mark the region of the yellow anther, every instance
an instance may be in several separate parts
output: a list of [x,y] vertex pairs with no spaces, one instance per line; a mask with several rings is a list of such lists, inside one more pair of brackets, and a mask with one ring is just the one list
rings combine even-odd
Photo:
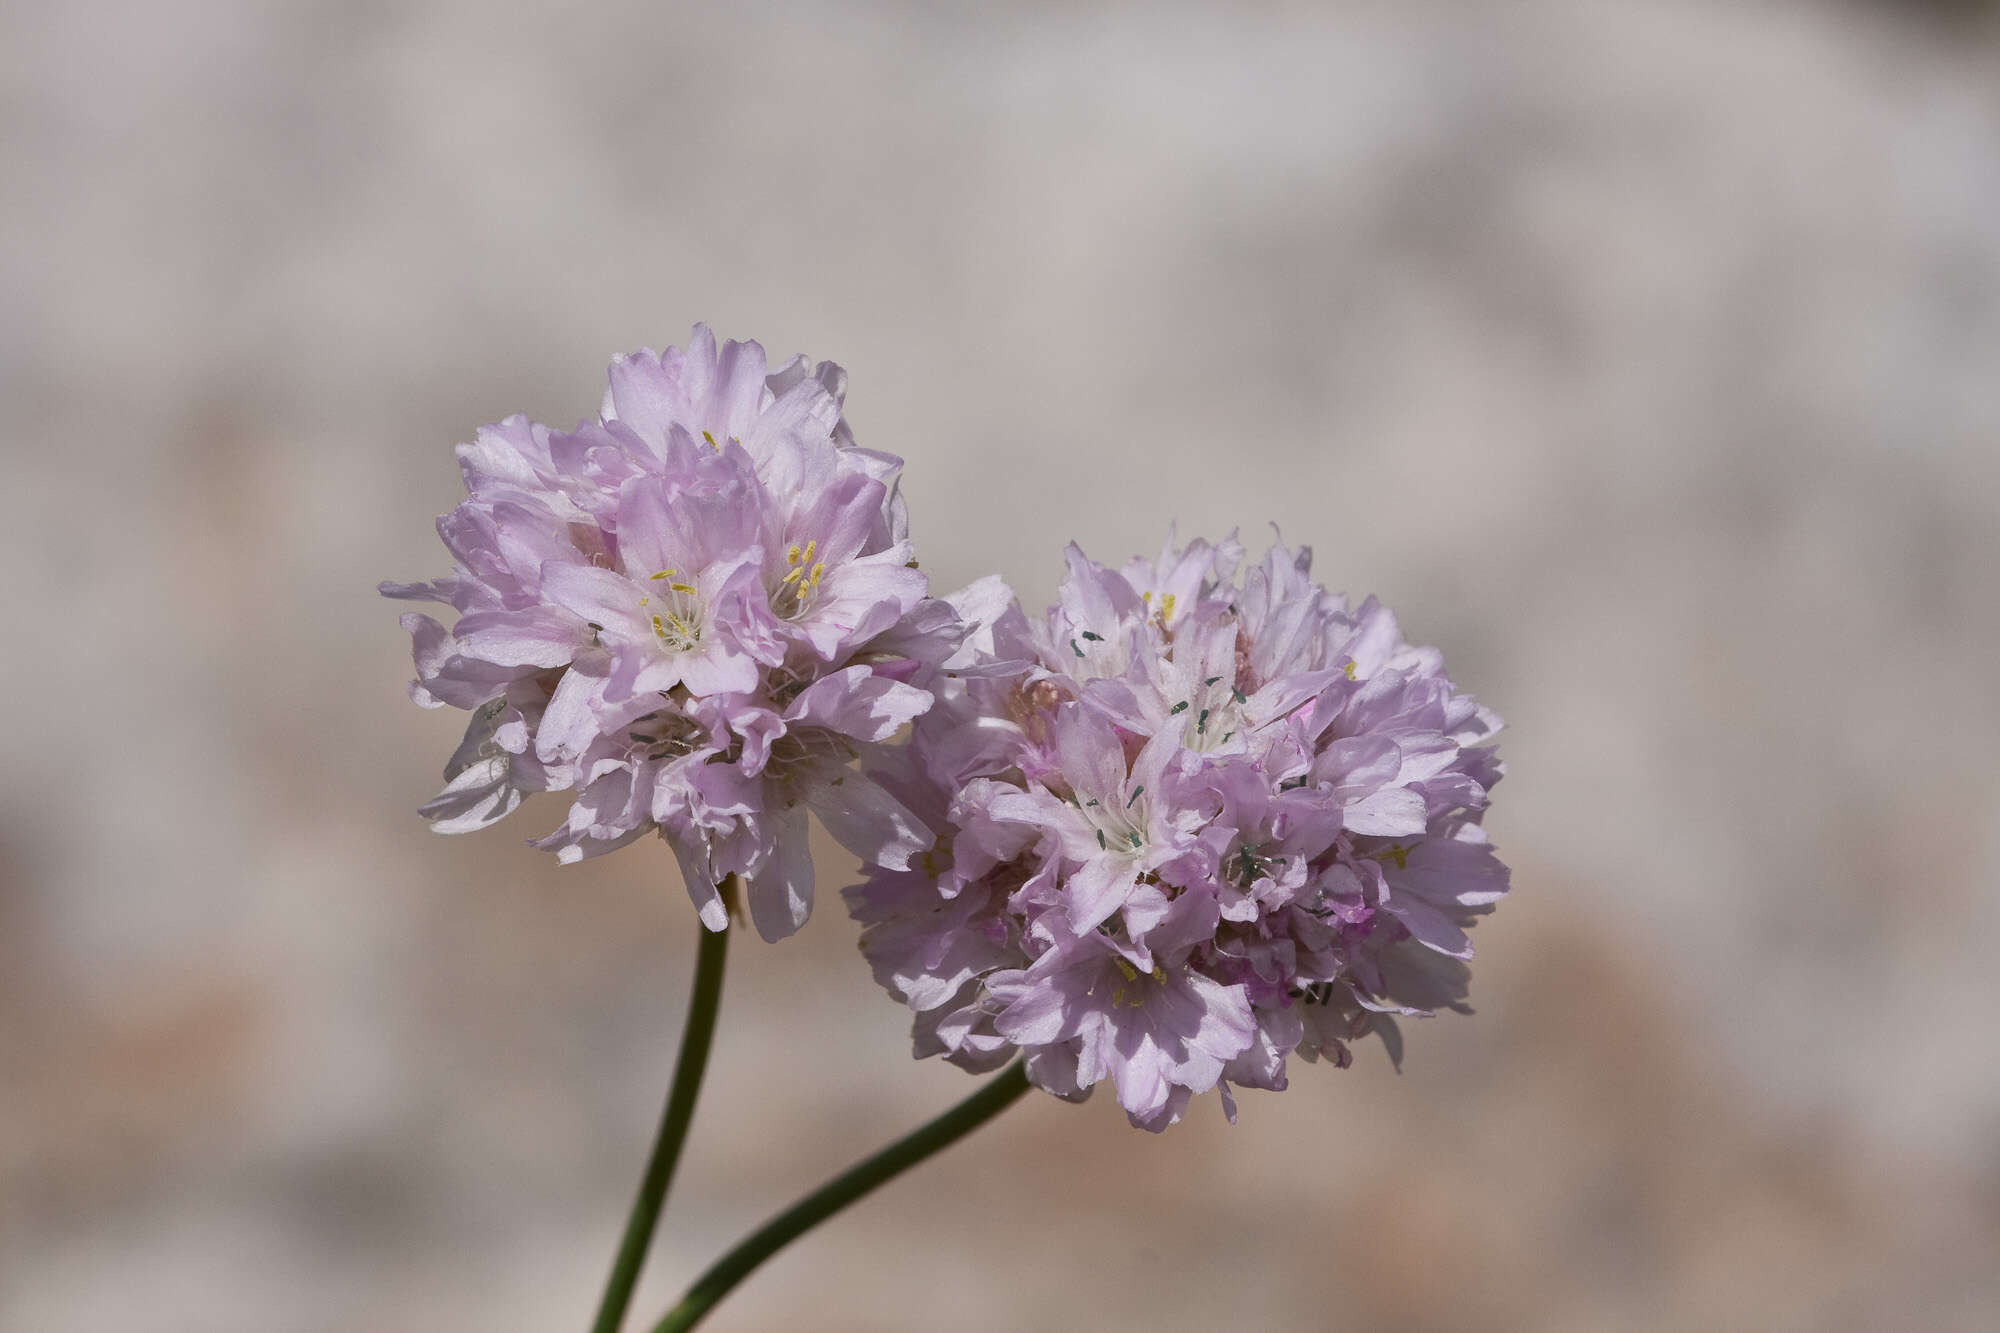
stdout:
[[698,589],[694,586],[685,583],[675,582],[669,585],[672,590],[679,593],[690,595],[697,595]]
[[1390,847],[1383,852],[1383,856],[1393,861],[1398,869],[1406,869],[1408,853],[1412,849],[1399,844]]
[[824,562],[817,562],[812,566],[811,573],[812,580],[816,583],[823,575],[825,568]]
[[807,572],[802,565],[791,569],[781,580],[781,585],[788,585],[801,578]]
[[789,564],[797,565],[802,557],[802,550],[800,546],[796,544],[792,544],[789,549],[787,555],[787,560]]
[[802,561],[808,561],[812,559],[817,545],[816,539],[809,539],[805,546],[801,557]]
[[639,605],[643,607],[649,604],[650,600],[649,596],[642,596],[639,600]]
[[721,452],[721,446],[709,431],[703,430],[703,439],[708,443],[719,453]]
[[683,649],[690,648],[700,639],[700,635],[690,623],[672,612],[652,615],[651,624],[657,637],[668,646]]
[[1118,969],[1128,982],[1136,981],[1139,973],[1128,960],[1121,956],[1114,956],[1113,960]]
[[1156,963],[1152,971],[1153,978],[1156,982],[1165,983],[1166,977],[1163,965]]
[[1357,664],[1351,658],[1343,668],[1346,678],[1352,681],[1356,679]]
[[1162,595],[1160,617],[1163,626],[1172,619],[1175,611],[1176,597],[1174,593],[1167,593]]
[[670,568],[663,569],[649,576],[649,580],[656,581],[667,579],[673,577],[677,572],[675,569]]

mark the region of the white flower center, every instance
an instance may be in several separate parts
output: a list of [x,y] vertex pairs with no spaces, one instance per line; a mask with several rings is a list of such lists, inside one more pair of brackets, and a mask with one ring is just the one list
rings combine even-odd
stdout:
[[1147,844],[1148,807],[1144,797],[1144,784],[1138,784],[1128,793],[1122,805],[1113,805],[1098,799],[1079,799],[1076,803],[1086,822],[1095,832],[1099,847],[1107,852],[1128,857],[1137,855]]
[[1206,753],[1219,747],[1234,737],[1246,725],[1239,706],[1248,701],[1241,691],[1233,687],[1223,689],[1223,676],[1212,676],[1203,681],[1191,691],[1189,698],[1178,701],[1169,709],[1170,716],[1178,716],[1183,723],[1182,744],[1196,753]]
[[697,587],[683,580],[677,570],[669,568],[653,573],[648,580],[656,589],[640,599],[640,607],[650,616],[650,623],[658,641],[669,653],[680,654],[691,650],[701,643],[706,626],[706,611]]

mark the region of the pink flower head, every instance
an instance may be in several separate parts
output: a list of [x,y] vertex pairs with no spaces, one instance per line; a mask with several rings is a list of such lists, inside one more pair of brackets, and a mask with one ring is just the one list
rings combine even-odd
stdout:
[[1179,1119],[1192,1096],[1216,1088],[1233,1120],[1232,1085],[1283,1089],[1290,1055],[1347,1065],[1351,1040],[1372,1032],[1401,1060],[1396,1018],[1464,1007],[1470,925],[1507,891],[1507,874],[1479,824],[1501,767],[1491,746],[1500,720],[1452,687],[1436,651],[1407,645],[1390,613],[1371,598],[1355,609],[1310,581],[1308,553],[1277,546],[1239,576],[1240,546],[1169,543],[1158,560],[1108,570],[1072,546],[1058,604],[1033,626],[997,579],[952,598],[971,631],[936,683],[938,702],[876,776],[925,822],[935,842],[904,868],[879,867],[846,894],[878,981],[916,1013],[916,1051],[983,1071],[1023,1051],[1036,1084],[1073,1099],[1108,1078],[1133,1123],[1156,1130]]
[[446,603],[459,614],[451,629],[420,613],[403,617],[415,643],[417,703],[470,709],[474,715],[439,796],[422,809],[441,833],[486,828],[538,790],[574,792],[566,823],[537,843],[567,862],[602,853],[657,830],[671,843],[704,923],[716,930],[727,923],[717,884],[730,873],[744,878],[752,920],[767,939],[792,933],[809,913],[814,881],[806,844],[807,807],[844,846],[880,868],[901,869],[933,840],[921,820],[855,766],[933,702],[928,683],[965,631],[915,566],[897,482],[902,460],[856,447],[842,416],[845,372],[797,358],[771,371],[757,342],[722,343],[697,324],[687,348],[617,358],[599,419],[564,434],[517,417],[483,429],[457,451],[468,495],[438,526],[457,568],[434,584],[383,584],[387,596]]

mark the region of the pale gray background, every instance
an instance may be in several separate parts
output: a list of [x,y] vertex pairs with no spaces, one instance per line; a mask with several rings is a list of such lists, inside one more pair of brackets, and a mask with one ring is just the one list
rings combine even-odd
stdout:
[[[901,454],[924,562],[947,585],[996,568],[1041,605],[1072,535],[1105,559],[1156,546],[1165,524],[1310,542],[1332,586],[1384,595],[1512,725],[1494,822],[1518,893],[1479,933],[1478,1015],[1418,1027],[1400,1079],[1372,1047],[1348,1073],[1309,1068],[1226,1129],[1212,1099],[1161,1139],[1130,1131],[1107,1097],[1079,1111],[1041,1097],[784,1256],[717,1316],[714,1328],[1989,1328],[2000,1316],[2000,899],[2000,609],[2000,47],[1973,7],[1625,0],[1197,7],[669,5],[41,3],[0,15],[0,395],[5,397],[5,767],[0,779],[0,1328],[28,1330],[558,1329],[585,1324],[655,1116],[681,1018],[693,915],[657,844],[569,870],[520,845],[560,816],[540,802],[485,836],[439,840],[415,818],[462,719],[406,704],[407,648],[373,583],[443,570],[430,519],[456,499],[452,442],[517,409],[563,425],[594,409],[609,354],[683,339],[690,321],[847,364],[859,437]],[[853,958],[853,929],[829,893],[799,939],[737,946],[711,1089],[640,1309],[650,1316],[724,1241],[836,1165],[965,1092],[963,1075],[907,1059],[904,1020]]]

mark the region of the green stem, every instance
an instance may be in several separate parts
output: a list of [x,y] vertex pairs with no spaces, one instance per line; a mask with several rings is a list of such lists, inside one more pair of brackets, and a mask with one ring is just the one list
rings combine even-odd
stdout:
[[689,1289],[684,1298],[655,1325],[651,1333],[681,1333],[694,1327],[728,1292],[787,1243],[887,1181],[966,1135],[1018,1099],[1029,1088],[1023,1063],[1018,1060],[970,1096],[925,1125],[843,1172],[765,1223],[716,1262]]
[[690,1125],[708,1057],[719,1005],[729,931],[701,928],[689,1009],[676,1067],[659,1128],[593,1327],[593,1333],[619,1333]]

